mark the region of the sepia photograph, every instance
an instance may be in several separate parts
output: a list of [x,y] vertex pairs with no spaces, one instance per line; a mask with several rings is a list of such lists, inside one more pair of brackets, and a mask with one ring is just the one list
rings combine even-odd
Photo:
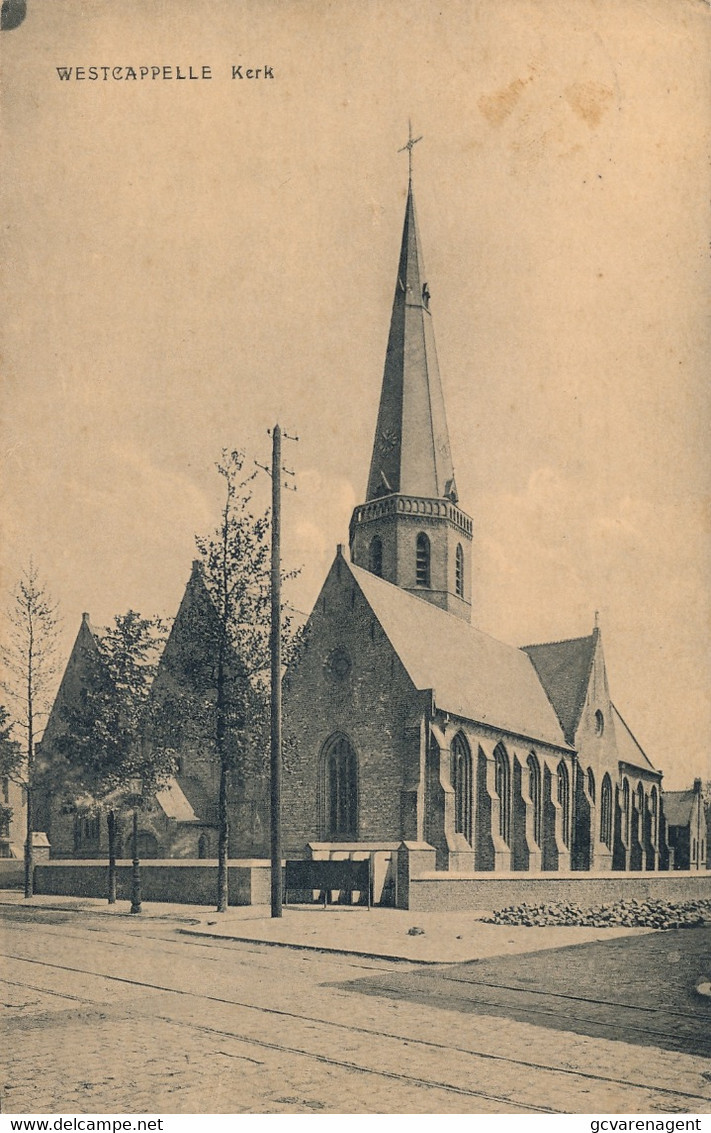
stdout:
[[0,1115],[29,1115],[83,1118],[125,1114],[125,1130],[168,1130],[183,1115],[343,1115],[587,1115],[580,1129],[696,1129],[711,1110],[711,454],[711,165],[711,6],[704,0],[153,0],[3,0],[1,13],[2,213],[0,656]]

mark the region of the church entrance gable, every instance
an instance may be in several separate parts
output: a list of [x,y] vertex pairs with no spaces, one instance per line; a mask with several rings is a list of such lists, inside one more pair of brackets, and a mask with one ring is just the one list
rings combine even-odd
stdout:
[[[431,692],[416,689],[340,551],[307,623],[304,647],[285,677],[283,686],[284,708],[283,848],[291,857],[303,854],[309,842],[331,840],[331,831],[351,841],[400,841],[405,834],[416,840],[423,839],[425,758],[420,739],[421,718],[431,710]],[[356,758],[348,760],[344,754],[337,758],[328,745],[344,736]],[[358,786],[352,788],[354,767]],[[333,756],[329,771],[327,753]]]

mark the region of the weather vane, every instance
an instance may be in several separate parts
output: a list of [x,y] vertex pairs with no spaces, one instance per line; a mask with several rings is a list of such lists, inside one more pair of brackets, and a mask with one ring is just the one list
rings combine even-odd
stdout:
[[422,140],[422,134],[416,138],[413,139],[411,119],[408,122],[408,140],[406,144],[397,151],[400,152],[408,151],[409,177],[410,182],[412,179],[412,151],[415,144]]

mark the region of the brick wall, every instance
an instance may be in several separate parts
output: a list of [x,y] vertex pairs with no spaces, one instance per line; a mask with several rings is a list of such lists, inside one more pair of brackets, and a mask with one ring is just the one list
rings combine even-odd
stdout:
[[[146,901],[160,901],[193,904],[214,905],[216,898],[217,877],[215,862],[166,860],[161,862],[152,861],[141,865],[141,880],[142,898]],[[82,862],[75,861],[42,864],[35,867],[34,876],[36,894],[93,897],[106,898],[108,865],[104,862]],[[230,905],[268,904],[270,899],[270,866],[268,861],[247,861],[229,864]],[[117,895],[119,900],[130,900],[131,862],[123,861],[117,864]]]
[[680,901],[711,898],[711,873],[692,873],[588,874],[509,875],[447,876],[435,877],[431,874],[411,878],[409,884],[409,899],[406,905],[401,880],[399,890],[400,906],[416,910],[447,911],[474,909],[494,910],[524,903],[532,904],[570,902],[586,907],[623,900],[643,900],[655,898]]
[[285,856],[305,854],[306,843],[329,838],[325,823],[323,756],[325,742],[337,732],[347,736],[357,756],[359,785],[357,841],[399,841],[404,835],[402,827],[402,795],[405,784],[404,767],[419,764],[419,733],[416,726],[422,697],[415,689],[341,558],[336,558],[308,624],[304,649],[298,662],[287,675],[284,686],[283,844]]

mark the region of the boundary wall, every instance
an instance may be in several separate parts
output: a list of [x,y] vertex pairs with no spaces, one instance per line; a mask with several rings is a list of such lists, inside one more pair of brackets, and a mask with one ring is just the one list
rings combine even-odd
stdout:
[[[207,859],[177,859],[159,860],[151,859],[141,863],[141,900],[193,904],[215,905],[218,862]],[[61,861],[38,864],[34,872],[34,888],[37,895],[106,897],[108,868],[107,861]],[[270,904],[270,862],[264,859],[233,861],[229,863],[229,897],[231,905],[251,905]],[[129,860],[117,861],[117,900],[130,900],[132,865]]]
[[399,890],[400,907],[423,911],[497,910],[525,903],[531,905],[570,903],[585,908],[614,903],[621,900],[657,900],[679,901],[711,899],[711,874],[704,871],[676,871],[672,873],[633,873],[585,874],[578,872],[531,875],[460,875],[454,878],[428,872],[410,879],[405,891]]

